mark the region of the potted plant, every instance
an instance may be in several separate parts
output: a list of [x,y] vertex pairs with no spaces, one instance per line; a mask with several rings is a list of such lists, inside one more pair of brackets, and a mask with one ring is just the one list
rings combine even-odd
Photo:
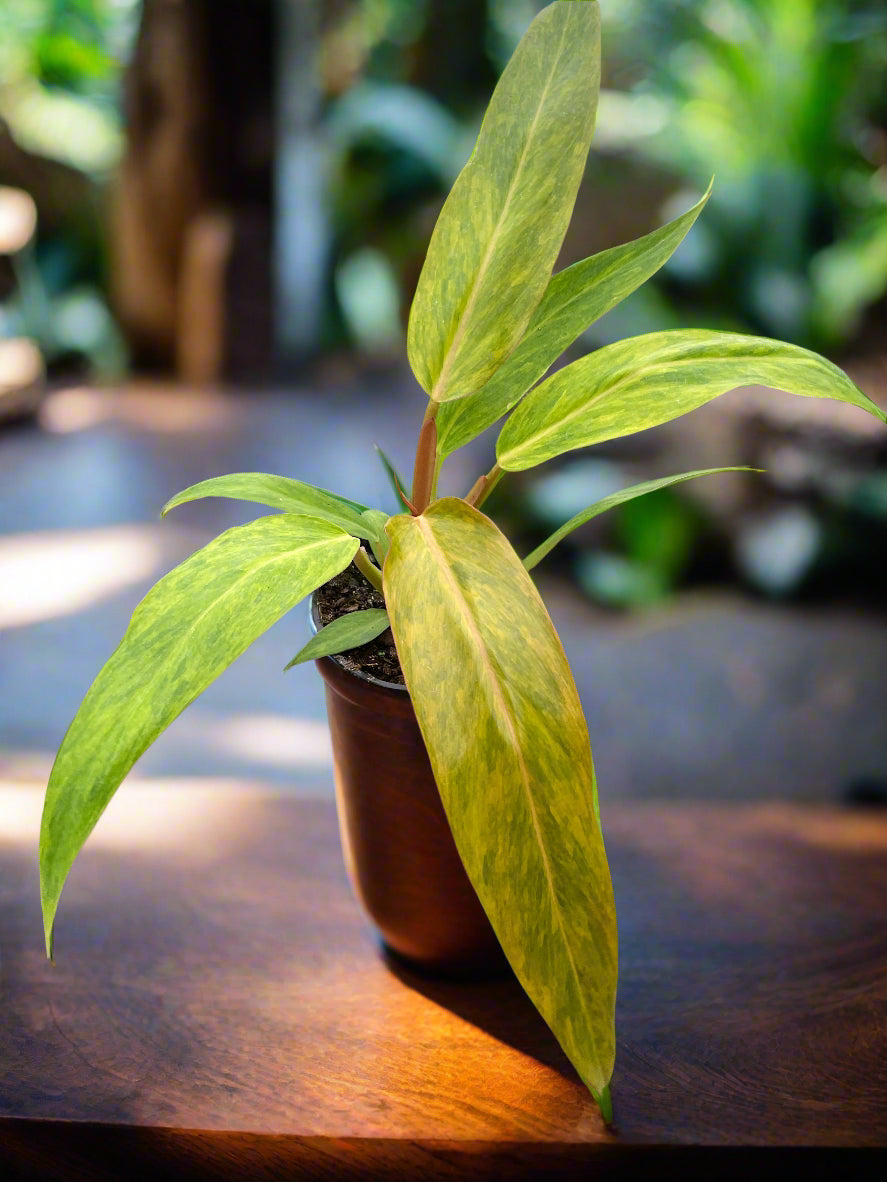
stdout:
[[[125,636],[87,694],[60,748],[47,789],[40,844],[42,902],[48,954],[61,888],[73,861],[121,781],[156,736],[259,635],[294,605],[354,565],[381,596],[375,607],[355,611],[322,627],[296,659],[321,658],[361,645],[390,627],[408,693],[401,705],[414,712],[460,860],[512,968],[608,1118],[617,971],[616,918],[585,720],[565,655],[529,572],[569,531],[609,507],[699,471],[634,486],[586,508],[522,560],[481,507],[500,478],[567,452],[671,420],[740,384],[757,383],[851,403],[882,418],[883,414],[837,367],[807,350],[767,339],[704,331],[658,332],[609,345],[541,379],[580,332],[652,274],[680,243],[706,201],[652,234],[552,274],[591,142],[599,83],[599,11],[595,0],[557,0],[536,17],[507,67],[490,103],[473,155],[455,183],[436,225],[410,314],[409,361],[428,398],[404,512],[391,515],[286,477],[247,472],[205,481],[173,497],[164,510],[202,496],[238,497],[282,511],[225,532],[163,578],[137,607]],[[448,456],[506,413],[493,465],[463,497],[437,497],[439,470]],[[385,742],[365,762],[385,763]]]

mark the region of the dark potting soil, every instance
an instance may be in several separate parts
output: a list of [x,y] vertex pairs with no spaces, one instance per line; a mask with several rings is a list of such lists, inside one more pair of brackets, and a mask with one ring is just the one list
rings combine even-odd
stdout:
[[[357,610],[372,608],[385,608],[384,598],[354,566],[350,566],[315,592],[314,599],[321,624],[325,625],[337,618]],[[337,655],[336,659],[348,669],[370,675],[385,681],[404,685],[404,678],[389,629],[373,641]]]

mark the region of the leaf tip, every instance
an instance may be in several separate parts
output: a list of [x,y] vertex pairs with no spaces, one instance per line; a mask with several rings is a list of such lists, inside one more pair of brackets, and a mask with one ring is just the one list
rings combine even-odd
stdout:
[[46,955],[48,960],[54,964],[54,937],[55,915],[56,907],[50,903],[44,902],[43,906],[44,920],[44,934]]
[[608,1128],[612,1126],[613,1122],[613,1111],[609,1085],[608,1083],[598,1093],[592,1089],[592,1095],[600,1109],[601,1115],[605,1124]]

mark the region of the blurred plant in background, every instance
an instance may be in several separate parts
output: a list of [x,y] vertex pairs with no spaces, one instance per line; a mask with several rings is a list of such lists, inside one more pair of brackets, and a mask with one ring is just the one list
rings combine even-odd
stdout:
[[[203,337],[175,311],[190,193],[243,226],[236,284],[243,301],[228,309],[224,342],[253,333],[247,311],[262,283],[244,284],[262,217],[280,258],[281,207],[299,212],[292,186],[276,201],[253,181],[266,149],[269,163],[284,154],[281,111],[272,109],[234,125],[256,96],[257,80],[293,68],[313,91],[306,123],[321,181],[312,187],[315,217],[297,219],[318,260],[311,286],[305,355],[347,347],[360,357],[402,362],[403,322],[439,206],[471,150],[483,110],[502,67],[544,0],[299,0],[308,36],[275,59],[270,45],[289,0],[236,7],[240,22],[221,22],[212,0],[149,5],[137,0],[0,0],[0,183],[29,192],[38,209],[38,239],[0,262],[0,336],[34,339],[53,369],[72,365],[107,372],[123,367],[126,354],[106,298],[110,225],[106,196],[116,172],[117,208],[135,208],[123,184],[122,72],[150,12],[159,17],[141,38],[141,140],[130,115],[128,159],[142,165],[145,259],[157,259],[172,278],[156,302],[189,341]],[[714,173],[715,189],[703,217],[663,271],[584,334],[577,347],[586,350],[618,337],[691,324],[771,334],[851,359],[884,352],[887,287],[887,9],[883,0],[622,0],[603,4],[605,73],[595,144],[562,264],[639,236],[690,206]],[[831,424],[815,428],[833,441],[830,451],[809,442],[808,424],[793,424],[788,440],[772,422],[762,429],[758,453],[729,457],[769,468],[785,514],[762,512],[739,541],[684,490],[668,490],[623,507],[609,522],[577,535],[571,571],[590,595],[613,606],[651,604],[694,578],[741,576],[768,594],[791,594],[840,553],[831,570],[852,568],[844,542],[856,533],[864,550],[872,517],[886,522],[883,457],[865,442],[844,444]],[[614,477],[606,449],[540,481],[538,504],[515,498],[516,528],[532,531]],[[802,486],[788,488],[776,470],[790,451],[789,468],[816,471]],[[140,299],[153,291],[145,266],[123,263]],[[260,54],[244,52],[244,33],[261,26]],[[884,388],[883,364],[870,357],[874,397]],[[219,265],[218,303],[232,296]],[[138,354],[117,288],[117,308]],[[114,258],[126,259],[117,226]],[[861,558],[855,569],[871,583],[872,575]],[[646,455],[632,479],[649,475]]]
[[[887,281],[887,10],[882,0],[624,0],[603,6],[605,76],[586,188],[568,244],[572,259],[642,234],[687,208],[715,175],[714,193],[695,229],[662,272],[583,335],[580,347],[592,348],[622,336],[692,324],[779,336],[834,355],[883,350]],[[368,351],[400,351],[401,321],[438,205],[471,148],[480,112],[495,76],[543,0],[498,0],[448,7],[433,0],[353,0],[325,33],[323,70],[335,216],[334,281],[340,333]],[[683,489],[666,490],[623,507],[605,523],[591,523],[564,552],[563,566],[595,601],[615,607],[647,607],[691,582],[738,580],[768,595],[792,595],[854,574],[879,587],[864,553],[883,500],[874,494],[866,500],[865,522],[846,489],[883,489],[881,462],[854,459],[842,469],[843,502],[835,499],[836,460],[817,459],[823,480],[800,490],[775,487],[745,522],[723,520]],[[507,505],[514,530],[529,539],[628,476],[604,447],[602,453],[562,465]],[[437,13],[447,8],[451,42],[442,34]]]
[[[595,144],[609,161],[592,163],[596,184],[618,156],[635,161],[639,204],[644,186],[673,194],[659,216],[666,221],[715,175],[715,190],[704,217],[658,281],[644,289],[586,339],[590,346],[624,333],[691,323],[775,334],[834,354],[854,347],[866,327],[866,314],[887,292],[887,11],[882,0],[627,0],[604,8],[606,77]],[[505,58],[540,5],[536,0],[496,0],[448,7],[449,42],[441,34],[440,5],[428,0],[353,0],[324,34],[324,70],[335,211],[335,288],[346,326],[357,339],[399,339],[394,310],[406,303],[433,211],[470,149],[483,103]],[[388,309],[385,318],[368,314],[371,307]]]
[[[603,606],[614,608],[647,608],[667,599],[677,587],[694,580],[732,575],[724,537],[699,501],[679,489],[665,488],[619,506],[609,516],[588,522],[567,539],[559,558],[562,568],[592,600]],[[516,520],[525,536],[524,546],[531,548],[551,532],[551,523],[560,521],[563,510],[581,511],[590,499],[604,499],[645,472],[629,463],[595,455],[574,459],[520,488]]]
[[[703,219],[663,274],[662,284],[684,319],[715,326],[748,328],[833,352],[852,347],[867,310],[887,291],[887,10],[880,0],[626,0],[603,8],[615,109],[628,129],[646,123],[647,132],[627,137],[624,145],[689,184],[703,188],[714,173],[716,187]],[[607,128],[611,144],[619,140],[617,120]]]
[[140,6],[137,0],[4,0],[0,8],[0,181],[30,191],[39,212],[37,245],[17,257],[15,283],[7,275],[0,313],[0,336],[25,335],[36,340],[49,363],[84,365],[104,371],[120,369],[125,356],[120,336],[108,309],[106,290],[107,219],[104,199],[106,186],[123,148],[119,93],[121,74],[132,44]]
[[327,103],[323,126],[327,143],[333,223],[332,266],[337,323],[330,337],[345,336],[366,352],[399,354],[403,348],[402,309],[408,305],[439,205],[471,152],[485,105],[501,70],[543,0],[383,0],[353,0],[325,30],[322,48],[322,77]]

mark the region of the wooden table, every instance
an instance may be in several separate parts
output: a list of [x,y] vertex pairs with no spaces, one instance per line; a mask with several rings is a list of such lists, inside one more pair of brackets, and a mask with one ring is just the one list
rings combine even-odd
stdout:
[[3,999],[0,1015],[0,1177],[488,1178],[635,1177],[675,1164],[685,1177],[748,1175],[768,1154],[811,1177],[843,1166],[884,1178],[887,1121],[887,817],[882,814],[780,805],[638,804],[604,811],[621,927],[618,1063],[613,1086],[615,1129],[609,1132],[549,1032],[513,981],[476,985],[427,981],[385,963],[346,885],[332,806],[327,800],[295,800],[255,788],[198,782],[129,785],[114,799],[72,875],[61,904],[55,966],[42,957],[35,853],[41,794],[37,785],[0,786],[0,947]]

